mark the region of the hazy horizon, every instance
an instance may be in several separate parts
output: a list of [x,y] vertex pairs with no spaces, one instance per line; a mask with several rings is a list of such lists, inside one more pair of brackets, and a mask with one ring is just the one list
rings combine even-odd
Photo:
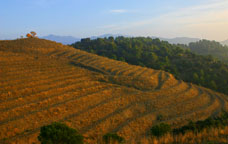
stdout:
[[228,0],[195,0],[187,1],[175,0],[171,1],[167,0],[161,1],[152,0],[150,1],[144,0],[140,1],[132,0],[121,1],[121,0],[109,1],[99,0],[97,1],[81,0],[12,0],[10,1],[0,1],[0,7],[1,11],[0,16],[1,20],[0,27],[0,39],[15,39],[31,31],[36,31],[39,36],[45,36],[51,34],[63,36],[84,37],[96,36],[109,33],[112,34],[120,34],[134,36],[154,36],[167,38],[184,37],[196,38],[220,41],[227,40],[228,38]]

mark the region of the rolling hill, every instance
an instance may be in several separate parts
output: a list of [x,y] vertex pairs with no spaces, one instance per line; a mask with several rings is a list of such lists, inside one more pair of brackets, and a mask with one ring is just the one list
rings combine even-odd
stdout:
[[200,41],[192,43],[189,44],[188,47],[191,51],[197,54],[204,55],[210,55],[226,63],[228,63],[228,46],[220,44],[219,42],[206,40],[200,40]]
[[[190,120],[195,121],[205,119],[210,116],[216,116],[223,110],[227,110],[227,96],[202,87],[175,79],[174,76],[166,72],[133,65],[88,53],[80,50],[54,42],[46,40],[33,38],[8,41],[0,41],[0,107],[1,114],[0,121],[0,143],[37,143],[37,137],[41,126],[49,124],[55,121],[63,122],[70,126],[79,130],[85,137],[86,143],[95,143],[101,140],[103,135],[109,132],[114,132],[125,138],[127,143],[134,143],[142,141],[148,137],[149,131],[152,126],[162,121],[172,124],[172,126],[177,127],[184,125]],[[162,120],[157,118],[162,116]]]
[[[123,37],[119,37],[115,38],[109,37],[111,38],[101,38],[93,40],[89,39],[84,39],[71,45],[77,49],[78,49],[120,61],[124,61],[130,64],[137,65],[159,70],[163,70],[172,74],[178,79],[188,82],[203,86],[221,93],[228,94],[228,65],[211,56],[207,56],[207,54],[211,54],[221,59],[225,60],[227,53],[228,48],[224,47],[217,42],[213,42],[204,40],[194,43],[190,43],[189,47],[185,45],[172,45],[165,41],[161,41],[158,39],[154,39],[142,37],[129,38]],[[200,55],[202,54],[206,56]]]

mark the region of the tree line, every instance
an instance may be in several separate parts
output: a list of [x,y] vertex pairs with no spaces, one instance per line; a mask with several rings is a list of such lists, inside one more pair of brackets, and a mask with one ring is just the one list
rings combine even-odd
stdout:
[[202,55],[210,55],[218,59],[227,63],[228,63],[228,46],[224,46],[218,42],[214,41],[205,40],[201,40],[197,42],[192,42],[188,44],[190,45],[177,45],[183,48],[188,49],[197,54]]
[[196,121],[197,122],[189,121],[189,123],[181,127],[177,128],[171,128],[172,126],[168,124],[164,123],[162,123],[152,126],[151,131],[151,135],[154,136],[159,137],[163,136],[168,133],[170,133],[173,135],[186,134],[184,133],[189,132],[198,133],[206,129],[217,128],[223,128],[228,125],[228,114],[227,112],[223,112],[218,116],[214,117],[210,117],[204,120]]

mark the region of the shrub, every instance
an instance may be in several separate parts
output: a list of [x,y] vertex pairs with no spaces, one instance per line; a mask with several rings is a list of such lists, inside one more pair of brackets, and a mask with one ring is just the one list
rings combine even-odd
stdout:
[[39,134],[38,139],[41,143],[42,144],[83,144],[83,136],[78,133],[75,129],[71,128],[70,129],[67,125],[60,123],[55,122],[50,125],[45,126],[41,127],[40,136]]
[[163,136],[171,131],[171,129],[170,125],[163,123],[160,124],[155,126],[154,125],[151,129],[151,132],[153,136],[155,136],[159,137]]
[[160,121],[164,120],[164,116],[162,115],[158,115],[157,118],[158,121]]
[[104,135],[103,138],[103,139],[106,144],[117,143],[121,143],[119,144],[124,143],[125,139],[124,141],[124,138],[114,133],[108,133]]
[[173,133],[176,134],[180,134],[180,133],[184,134],[188,131],[196,132],[200,132],[205,129],[215,128],[224,127],[228,125],[228,114],[227,112],[223,112],[220,116],[216,117],[211,117],[206,119],[202,121],[193,122],[191,121],[186,125],[182,127],[174,129],[173,128]]

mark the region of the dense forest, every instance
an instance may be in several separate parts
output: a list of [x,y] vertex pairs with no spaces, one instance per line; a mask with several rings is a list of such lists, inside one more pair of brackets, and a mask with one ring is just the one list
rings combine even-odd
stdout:
[[197,54],[204,55],[210,55],[218,59],[227,63],[228,63],[228,46],[224,46],[218,42],[214,41],[204,40],[199,40],[201,41],[189,43],[189,45],[177,45],[180,46],[183,48],[189,49],[193,52]]
[[164,41],[160,41],[159,39],[155,39],[140,37],[132,38],[118,37],[116,38],[111,37],[107,38],[99,38],[94,40],[88,39],[90,38],[83,39],[79,42],[72,44],[73,47],[103,56],[122,61],[125,61],[131,64],[143,66],[155,69],[164,70],[173,74],[177,79],[181,79],[187,82],[191,82],[223,93],[228,94],[228,65],[216,59],[211,56],[201,56],[193,53],[188,49],[184,49],[180,46],[170,44]]

